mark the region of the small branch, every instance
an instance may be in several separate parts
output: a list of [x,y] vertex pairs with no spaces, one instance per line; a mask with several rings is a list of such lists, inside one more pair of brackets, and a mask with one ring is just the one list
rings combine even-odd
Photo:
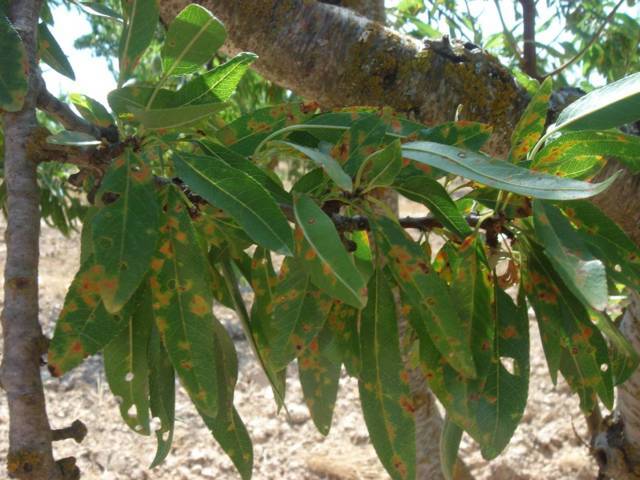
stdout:
[[37,99],[37,107],[42,110],[48,113],[59,121],[68,130],[82,132],[90,135],[99,140],[104,138],[110,143],[117,143],[119,139],[118,130],[113,126],[104,128],[91,124],[81,117],[74,113],[69,105],[59,100],[47,90],[44,81],[40,77],[40,87]]
[[537,59],[535,39],[535,29],[536,9],[534,0],[520,0],[523,10],[523,50],[522,67],[524,72],[531,77],[538,79],[539,77],[537,70]]
[[494,1],[503,30],[503,34],[507,40],[508,43],[511,48],[516,56],[518,57],[518,61],[522,68],[523,62],[523,54],[518,45],[513,35],[509,30],[504,19],[500,5],[498,0],[494,0]]
[[75,420],[70,426],[65,428],[52,430],[52,441],[59,441],[67,439],[74,439],[76,443],[81,443],[84,439],[88,433],[87,428],[83,422],[79,420]]
[[591,48],[601,35],[607,25],[611,22],[620,6],[624,3],[624,0],[620,0],[615,6],[592,37],[585,47],[572,58],[561,66],[543,76],[543,79],[559,74],[578,60]]

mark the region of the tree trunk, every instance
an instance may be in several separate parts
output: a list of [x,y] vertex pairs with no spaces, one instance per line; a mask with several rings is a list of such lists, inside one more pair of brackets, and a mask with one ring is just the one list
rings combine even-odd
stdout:
[[44,394],[40,374],[40,359],[46,348],[38,318],[38,275],[40,215],[36,165],[29,157],[29,139],[36,126],[35,107],[38,87],[33,72],[37,70],[36,47],[36,30],[41,1],[35,0],[17,0],[10,3],[10,17],[24,44],[29,60],[29,89],[21,111],[3,114],[3,122],[5,145],[4,158],[8,219],[5,237],[7,252],[5,269],[4,306],[2,317],[4,352],[0,374],[0,381],[7,395],[10,419],[9,448],[7,463],[8,472],[12,477],[31,480],[62,479],[60,468],[54,461],[52,451],[52,434],[47,418]]

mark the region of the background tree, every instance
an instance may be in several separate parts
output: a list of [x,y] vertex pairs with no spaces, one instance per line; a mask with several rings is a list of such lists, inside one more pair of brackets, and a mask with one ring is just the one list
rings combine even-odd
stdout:
[[[422,121],[434,123],[452,119],[459,104],[463,104],[462,118],[484,121],[496,126],[492,139],[485,147],[488,152],[503,156],[509,151],[509,139],[515,124],[529,99],[527,93],[513,81],[509,73],[493,59],[472,46],[459,45],[445,40],[426,42],[426,48],[384,29],[380,24],[368,22],[361,18],[350,15],[340,8],[308,2],[293,2],[284,6],[274,2],[218,2],[210,7],[225,21],[232,41],[226,51],[232,54],[240,49],[255,50],[261,54],[261,60],[256,64],[261,72],[281,85],[290,88],[308,98],[318,99],[324,107],[354,104],[379,105],[390,105]],[[104,169],[104,161],[117,156],[128,148],[136,152],[140,147],[133,138],[120,143],[102,114],[109,114],[101,111],[94,105],[75,101],[76,105],[84,106],[92,125],[77,117],[63,104],[59,103],[44,90],[35,65],[34,40],[30,40],[34,34],[33,11],[38,11],[37,4],[29,5],[26,11],[12,4],[8,14],[21,37],[27,56],[32,61],[29,78],[32,84],[29,91],[21,85],[16,91],[26,90],[42,109],[54,116],[69,130],[104,139],[106,146],[98,155],[93,150],[89,156],[63,157],[68,161],[86,167]],[[54,478],[58,475],[76,475],[71,461],[59,461],[57,470],[52,464],[50,440],[63,434],[52,432],[48,426],[41,397],[41,385],[32,376],[37,374],[37,368],[30,371],[29,388],[37,402],[31,400],[25,403],[35,414],[34,419],[40,418],[40,424],[32,425],[25,432],[19,422],[12,422],[12,430],[16,424],[16,441],[12,441],[12,449],[9,466],[12,473],[29,478]],[[16,321],[11,309],[15,307],[18,315],[29,315],[34,318],[34,296],[12,303],[9,293],[5,293],[5,338],[15,340],[7,345],[3,366],[3,385],[9,394],[10,403],[17,413],[12,412],[12,418],[21,419],[25,412],[18,411],[26,398],[19,392],[26,391],[23,385],[14,383],[12,375],[22,367],[28,355],[32,365],[37,365],[37,352],[42,351],[41,333],[37,327],[37,307],[35,318],[27,331],[20,332],[19,338],[8,336],[16,325],[27,325]],[[26,137],[17,135],[5,144],[6,159],[7,203],[9,218],[15,218],[21,208],[37,208],[37,200],[23,191],[12,190],[12,186],[22,184],[17,180],[12,180],[12,165],[23,166],[25,178],[30,178],[31,192],[37,191],[33,161],[27,161],[19,150],[13,150]],[[37,227],[34,232],[33,219],[30,224],[14,226],[9,220],[9,239],[12,231],[23,232],[27,240],[13,245],[8,240],[7,285],[8,292],[15,294],[12,289],[22,292],[30,283],[35,287],[35,277],[37,270],[33,266],[24,279],[32,278],[24,284],[23,276],[17,276],[10,270],[11,258],[18,262],[24,255],[37,259],[37,249],[33,250],[34,235],[37,243]],[[111,106],[121,118],[136,119],[149,130],[172,127],[153,110],[154,101],[160,90],[156,87],[144,110],[140,112],[134,108],[135,99],[123,99],[131,103],[127,106],[111,98]],[[106,177],[105,184],[99,192],[98,200],[102,209],[106,209],[124,193],[117,190],[117,172]],[[61,352],[59,338],[50,354],[50,366],[57,375],[71,366],[60,363],[69,360],[66,356],[73,351],[73,343],[61,345],[67,349]],[[182,61],[180,56],[173,57],[163,52],[163,85],[178,87],[178,92],[185,92],[186,84],[168,78],[167,65]],[[125,81],[137,56],[126,49],[120,52],[120,84]],[[114,299],[101,287],[101,299],[109,312],[119,312],[126,303],[116,291]],[[92,141],[72,133],[64,132],[48,141],[70,145],[88,144]],[[175,3],[161,3],[161,13],[166,24],[170,24],[175,14],[184,6]],[[603,204],[607,207],[607,202],[614,202],[628,194],[627,187],[636,188],[629,176],[618,185],[618,193],[623,192],[622,197],[607,196]],[[28,103],[29,94],[23,104],[17,103],[33,126],[33,103]],[[295,221],[302,227],[300,212],[314,210],[312,205],[294,204]],[[521,63],[530,73],[535,74],[530,49],[524,49],[525,60]],[[133,10],[125,11],[125,31],[136,26]],[[206,419],[206,411],[212,406],[196,395],[194,400]],[[374,274],[370,288],[376,293],[386,281]],[[204,190],[200,191],[193,178],[186,183],[215,205],[220,200],[210,200]],[[188,176],[187,162],[173,158],[173,162],[178,170]],[[483,228],[488,243],[491,237],[489,224],[484,223],[485,219],[479,219],[477,225]],[[171,357],[173,365],[183,377],[183,382],[188,383],[187,374],[179,369],[184,365]],[[5,114],[5,132],[12,132],[13,114]],[[633,239],[634,217],[627,215],[622,225],[630,225],[629,233]],[[264,18],[265,24],[248,27],[247,18]],[[383,458],[386,467],[402,476],[402,471],[395,462],[387,464]],[[150,43],[156,29],[146,26],[144,35]],[[317,45],[327,45],[331,52],[337,52],[334,57],[318,50]],[[31,151],[47,151],[47,147],[33,141]],[[232,269],[226,268],[222,262],[223,274],[228,280],[233,277]],[[235,60],[244,66],[252,61],[248,57],[238,56]],[[329,176],[339,184],[341,180],[334,170],[328,169]],[[151,141],[166,142],[166,138],[161,135],[151,135]],[[599,445],[604,453],[614,458],[614,453],[608,451],[609,445]],[[282,55],[287,50],[294,64],[287,63]],[[413,153],[423,162],[424,156],[421,147],[416,147],[421,153]],[[136,158],[125,156],[128,165],[138,162]],[[7,28],[6,38],[15,40],[16,36]],[[105,254],[97,247],[94,252],[87,254],[98,256]],[[380,448],[381,437],[374,435],[374,443]],[[287,32],[286,47],[280,34],[283,30]],[[310,241],[315,233],[305,231],[305,237]],[[199,204],[197,197],[189,196],[190,201],[195,205]],[[177,206],[174,200],[162,200],[169,205]],[[364,6],[370,14],[373,10],[370,3]],[[580,398],[585,400],[585,405],[593,406],[587,399],[588,395]],[[98,220],[91,220],[94,229],[100,224]],[[116,348],[117,343],[115,339],[111,345],[110,350]],[[161,157],[155,160],[160,162],[160,169],[164,170]],[[382,297],[373,296],[376,302],[387,294],[381,293]],[[26,124],[24,119],[18,123],[24,128]],[[628,309],[627,316],[633,315],[633,309]],[[278,195],[278,189],[271,191],[272,195]],[[627,428],[632,429],[632,422],[627,422]],[[337,226],[341,220],[333,216]],[[48,432],[44,435],[36,436],[37,432]],[[400,460],[406,461],[409,457],[400,456]],[[242,308],[235,302],[241,316]],[[108,348],[104,355],[114,355],[115,351],[109,354]],[[119,273],[124,279],[130,274]],[[113,382],[112,389],[118,389],[117,384]],[[534,20],[529,16],[524,23]],[[106,192],[116,197],[105,197]],[[615,468],[628,468],[625,464]],[[307,151],[298,147],[299,153]],[[631,452],[630,446],[622,447]],[[127,263],[127,271],[133,266]],[[32,135],[36,140],[42,136]],[[635,165],[624,157],[632,167]],[[163,337],[165,347],[168,339]],[[31,245],[31,251],[24,250]],[[307,24],[309,18],[314,21]],[[274,386],[277,392],[277,381]],[[167,101],[163,98],[160,103]]]

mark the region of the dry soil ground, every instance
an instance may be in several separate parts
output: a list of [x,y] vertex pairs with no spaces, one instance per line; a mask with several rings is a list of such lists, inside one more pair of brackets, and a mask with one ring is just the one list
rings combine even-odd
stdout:
[[[172,451],[164,464],[152,470],[147,469],[155,451],[155,439],[134,434],[120,419],[116,403],[106,384],[100,357],[94,357],[60,380],[52,378],[43,370],[50,419],[54,428],[66,427],[75,419],[81,419],[89,427],[89,434],[80,446],[68,440],[55,444],[56,457],[76,456],[85,479],[96,480],[135,479],[199,480],[204,479],[238,479],[233,466],[211,437],[183,392],[179,392],[177,400],[177,422]],[[331,433],[325,438],[316,431],[304,405],[296,373],[292,368],[289,373],[288,407],[291,413],[290,420],[276,413],[270,390],[254,359],[232,312],[218,308],[216,312],[232,333],[240,359],[240,373],[235,402],[254,442],[255,461],[254,476],[256,480],[276,479],[289,480],[316,479],[388,479],[369,442],[358,401],[357,384],[343,375]],[[537,479],[593,479],[596,475],[595,466],[579,437],[586,438],[586,427],[578,409],[577,400],[561,380],[555,388],[550,382],[536,328],[532,323],[532,367],[529,403],[523,421],[505,452],[491,463],[484,461],[473,443],[465,438],[462,453],[477,479],[512,480]],[[41,244],[40,297],[40,319],[47,333],[51,334],[67,288],[77,267],[79,252],[79,237],[66,238],[44,225]],[[8,416],[5,396],[0,396],[0,458],[5,458],[7,450]],[[4,265],[5,252],[4,243],[0,243],[0,268]]]

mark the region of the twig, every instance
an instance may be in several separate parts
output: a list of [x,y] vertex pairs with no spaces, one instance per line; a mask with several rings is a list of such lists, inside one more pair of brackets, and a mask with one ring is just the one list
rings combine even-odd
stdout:
[[611,21],[615,15],[619,7],[623,4],[624,0],[620,0],[605,19],[599,28],[592,37],[585,47],[572,58],[568,61],[562,65],[551,72],[546,74],[541,78],[544,79],[556,75],[560,73],[581,58],[593,45],[599,37],[605,28]]
[[88,122],[84,119],[74,113],[70,106],[58,99],[47,90],[44,80],[39,79],[40,87],[37,99],[37,107],[53,116],[68,130],[82,132],[90,135],[99,140],[104,138],[110,143],[117,143],[119,139],[118,131],[115,126],[105,127],[99,127]]
[[75,420],[70,426],[65,428],[52,430],[52,441],[59,441],[67,439],[73,439],[77,443],[81,443],[88,433],[87,428],[83,422],[79,420]]
[[524,72],[532,78],[540,79],[537,71],[537,59],[535,39],[535,29],[536,9],[534,0],[520,0],[523,10],[523,48],[522,67]]
[[498,0],[494,0],[496,7],[501,23],[503,29],[503,33],[507,41],[514,52],[518,58],[518,61],[522,67],[523,61],[523,55],[517,44],[513,35],[509,30],[504,19],[500,5]]

